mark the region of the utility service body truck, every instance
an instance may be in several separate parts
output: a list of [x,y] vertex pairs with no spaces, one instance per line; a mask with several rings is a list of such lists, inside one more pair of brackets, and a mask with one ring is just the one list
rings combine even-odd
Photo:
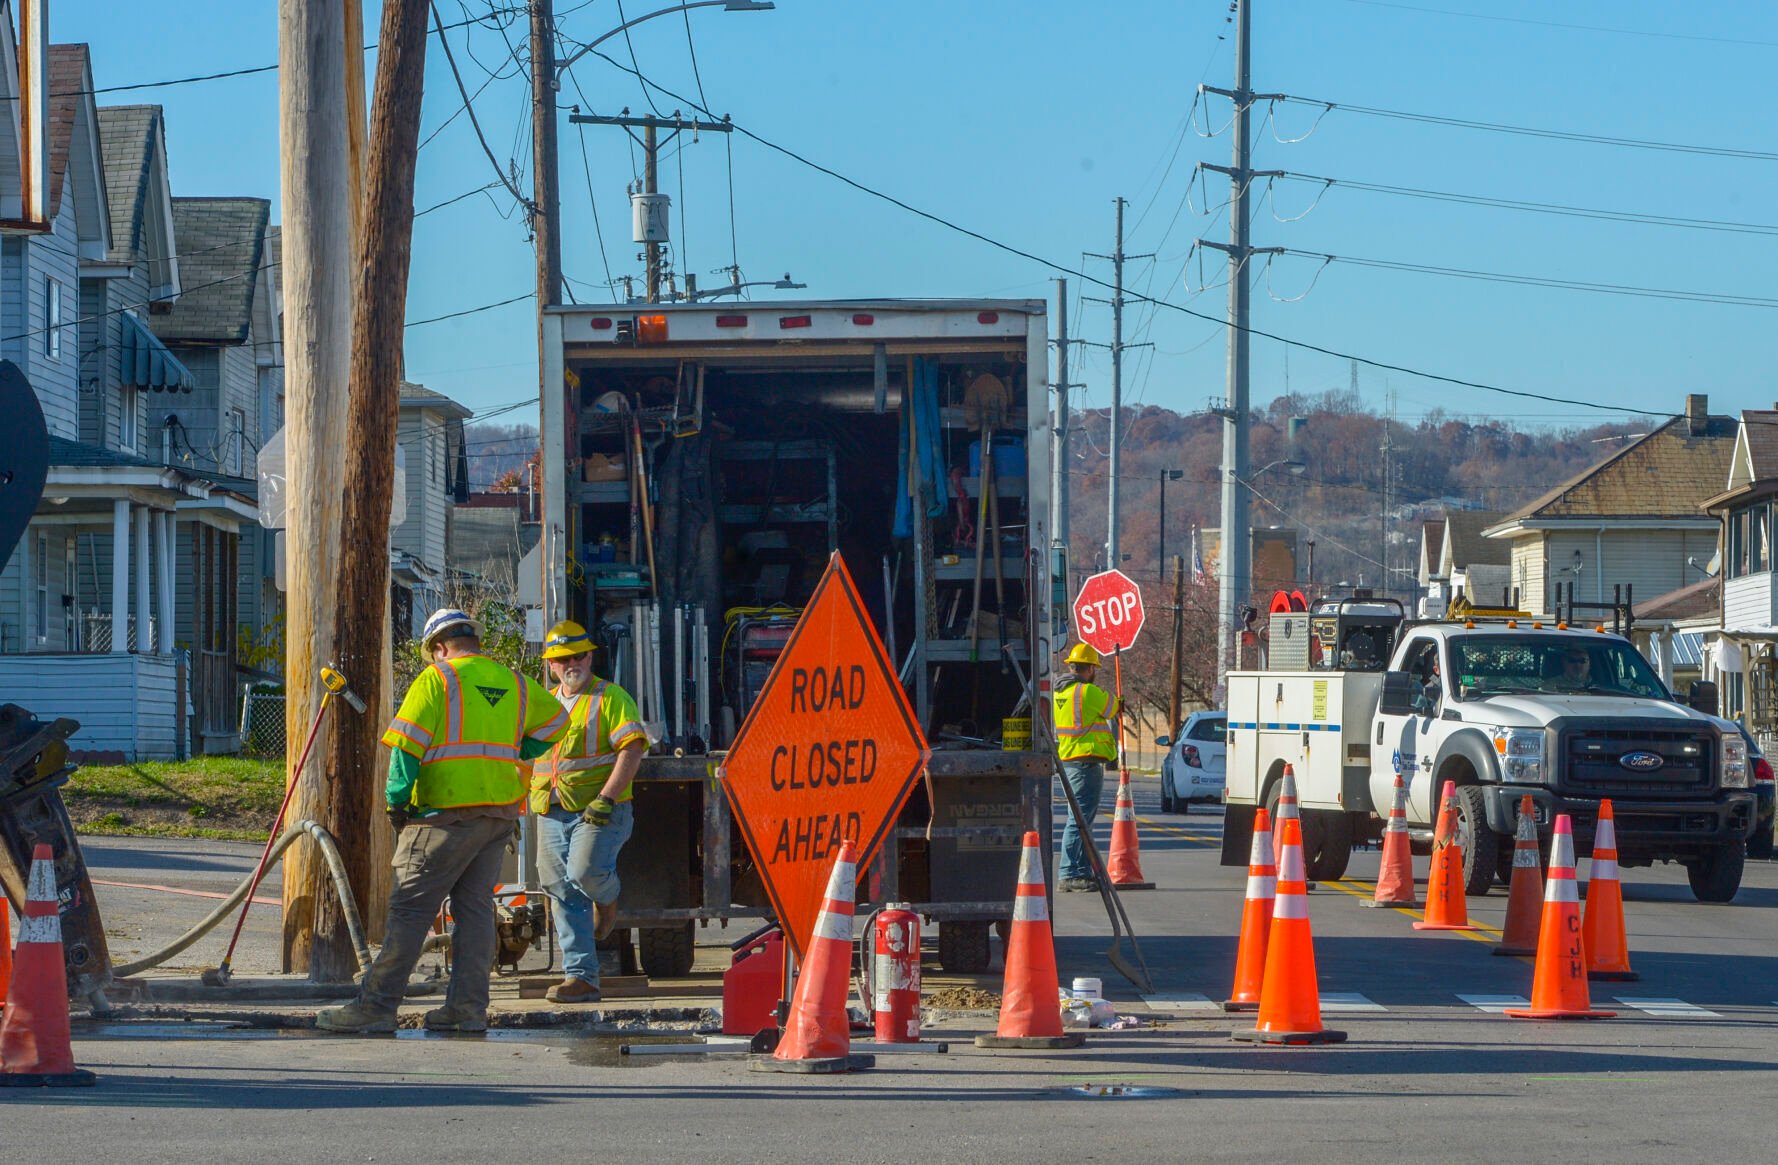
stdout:
[[586,625],[600,647],[594,669],[636,694],[653,744],[637,780],[635,837],[620,855],[619,927],[640,930],[642,965],[651,974],[685,974],[696,924],[769,916],[770,903],[717,781],[717,769],[834,550],[842,554],[934,752],[871,869],[860,871],[860,902],[902,901],[938,925],[940,960],[955,972],[987,969],[991,927],[1010,921],[1023,832],[1050,833],[1053,742],[1046,676],[1060,588],[1051,576],[1046,304],[1027,300],[875,300],[552,306],[543,315],[541,626],[569,617]]
[[[1353,842],[1379,838],[1400,775],[1408,792],[1407,819],[1417,847],[1430,843],[1443,784],[1454,780],[1467,893],[1477,896],[1508,877],[1521,797],[1530,794],[1545,855],[1556,814],[1570,815],[1582,855],[1590,848],[1602,798],[1613,802],[1620,865],[1681,862],[1700,901],[1728,901],[1738,889],[1755,812],[1751,767],[1744,742],[1732,724],[1676,701],[1640,654],[1622,636],[1519,617],[1408,624],[1395,603],[1364,598],[1319,601],[1309,613],[1273,616],[1271,661],[1291,668],[1229,673],[1226,809],[1222,864],[1246,864],[1256,806],[1276,812],[1284,765],[1296,773],[1308,874],[1325,880],[1343,876]],[[1279,652],[1285,642],[1307,646],[1301,653]]]

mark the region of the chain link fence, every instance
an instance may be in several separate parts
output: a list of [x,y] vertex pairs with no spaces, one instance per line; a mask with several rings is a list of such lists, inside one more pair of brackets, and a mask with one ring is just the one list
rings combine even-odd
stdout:
[[288,745],[286,723],[286,697],[282,688],[251,685],[245,691],[242,701],[240,735],[243,755],[270,759],[286,757]]

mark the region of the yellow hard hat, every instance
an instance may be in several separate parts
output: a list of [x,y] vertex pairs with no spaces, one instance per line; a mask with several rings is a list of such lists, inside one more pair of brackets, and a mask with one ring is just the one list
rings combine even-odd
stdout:
[[546,638],[542,655],[545,660],[570,657],[594,650],[594,644],[583,627],[574,621],[564,620],[553,627]]
[[1101,662],[1101,656],[1094,648],[1082,641],[1074,645],[1065,658],[1065,663],[1072,665],[1083,665],[1099,666]]

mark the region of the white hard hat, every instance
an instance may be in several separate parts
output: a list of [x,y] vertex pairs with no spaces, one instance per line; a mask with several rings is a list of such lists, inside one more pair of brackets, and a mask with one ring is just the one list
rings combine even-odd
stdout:
[[445,608],[436,611],[428,618],[424,626],[421,641],[422,651],[429,652],[436,641],[447,631],[453,628],[467,626],[469,633],[479,640],[482,635],[482,626],[461,609]]

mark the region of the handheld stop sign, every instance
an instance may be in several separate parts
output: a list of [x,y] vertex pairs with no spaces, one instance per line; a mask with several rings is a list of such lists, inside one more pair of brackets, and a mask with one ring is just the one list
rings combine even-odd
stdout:
[[1079,638],[1104,656],[1132,647],[1146,619],[1140,589],[1136,583],[1120,571],[1114,569],[1090,576],[1084,581],[1072,608],[1074,626]]

